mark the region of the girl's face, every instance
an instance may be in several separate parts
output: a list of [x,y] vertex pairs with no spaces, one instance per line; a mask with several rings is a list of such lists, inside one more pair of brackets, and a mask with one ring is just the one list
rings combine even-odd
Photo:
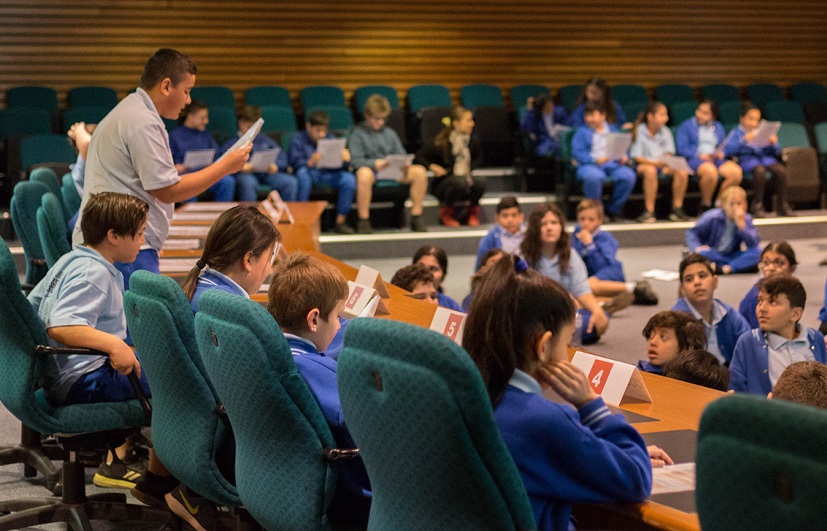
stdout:
[[558,333],[553,335],[545,345],[544,349],[539,355],[541,363],[546,363],[560,361],[568,361],[568,348],[574,333],[575,325],[574,321],[563,325]]
[[249,274],[239,283],[244,290],[250,295],[257,293],[260,290],[261,286],[271,273],[276,243],[274,243],[258,256],[251,256],[249,260],[250,266]]
[[552,212],[547,212],[540,221],[540,234],[541,242],[545,245],[549,244],[556,245],[560,239],[562,231],[562,224],[558,217]]
[[697,108],[695,114],[697,120],[699,124],[704,125],[709,124],[712,120],[713,116],[711,108],[708,103],[701,103]]
[[604,95],[604,91],[600,88],[594,85],[587,85],[585,88],[585,96],[588,101],[595,102],[602,102]]
[[417,263],[422,264],[427,267],[434,277],[435,281],[435,287],[438,289],[444,276],[444,272],[440,266],[439,263],[435,257],[431,255],[424,255],[419,259]]
[[669,118],[667,110],[665,106],[661,105],[657,107],[654,113],[648,113],[646,116],[648,124],[652,126],[657,129],[664,127],[667,123]]
[[761,115],[760,110],[756,109],[751,109],[744,115],[740,117],[740,123],[746,131],[750,131],[754,130],[758,125],[761,119]]
[[461,134],[471,134],[475,125],[471,111],[465,111],[459,120],[453,120],[453,126],[456,131]]
[[765,278],[776,276],[791,275],[795,270],[795,266],[791,264],[787,257],[784,255],[771,250],[767,250],[763,254],[759,265]]

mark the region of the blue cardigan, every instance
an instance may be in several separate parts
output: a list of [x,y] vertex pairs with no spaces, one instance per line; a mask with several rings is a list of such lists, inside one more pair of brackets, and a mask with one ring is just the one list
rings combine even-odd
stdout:
[[663,375],[664,373],[662,366],[656,366],[647,361],[643,360],[639,360],[637,366],[640,370],[654,374]]
[[[730,391],[760,394],[765,396],[772,391],[772,385],[769,378],[768,364],[769,356],[768,348],[764,333],[757,327],[739,338],[730,366]],[[825,363],[827,356],[825,349],[824,336],[816,330],[806,327],[809,344],[816,361]]]
[[[726,215],[721,207],[706,211],[698,220],[695,225],[686,232],[686,245],[692,251],[700,246],[706,245],[715,250],[726,228]],[[739,248],[741,243],[745,244],[747,248],[754,248],[759,244],[760,240],[758,233],[753,223],[753,217],[749,214],[745,214],[745,228],[736,232],[732,246]]]
[[[699,142],[698,137],[698,131],[699,127],[697,118],[693,117],[684,121],[678,128],[676,134],[676,154],[689,159],[696,156]],[[717,138],[717,143],[719,146],[725,137],[725,130],[722,124],[718,121],[713,121],[714,131]]]
[[[578,127],[572,139],[572,158],[577,161],[579,165],[596,164],[596,160],[591,157],[591,152],[593,141],[593,137],[595,133],[594,129],[586,125]],[[618,127],[612,124],[608,124],[610,133],[618,131]]]
[[[502,249],[502,235],[506,230],[500,224],[496,224],[481,240],[478,246],[477,256],[474,271],[478,271],[481,266],[482,257],[489,251],[493,249]],[[524,235],[525,225],[523,225],[521,229]]]
[[[522,133],[529,134],[534,136],[534,151],[537,156],[545,156],[550,150],[555,154],[560,154],[560,145],[558,140],[548,131],[541,111],[535,110],[527,111],[521,120],[520,129]],[[553,123],[557,125],[565,125],[568,118],[567,112],[563,106],[555,105],[553,113]]]
[[756,166],[761,165],[761,159],[765,157],[779,158],[780,154],[780,149],[778,144],[771,144],[760,148],[752,146],[743,140],[746,132],[740,125],[732,131],[730,138],[724,148],[724,153],[727,158],[737,157],[739,163],[746,171],[750,171]]
[[209,131],[202,131],[181,125],[169,133],[170,148],[173,158],[175,164],[183,164],[185,157],[187,151],[212,149],[215,150],[214,161],[220,153],[218,144],[212,135]]
[[742,315],[749,325],[751,329],[759,328],[756,312],[758,294],[760,290],[760,283],[756,283],[745,296],[740,303],[739,308],[739,313]]
[[[726,360],[726,364],[729,365],[733,357],[733,352],[739,338],[750,330],[749,326],[745,319],[731,306],[717,299],[714,300],[723,305],[726,310],[726,314],[718,324],[716,330],[716,334],[719,350]],[[670,310],[692,314],[688,301],[682,296]]]
[[625,275],[623,271],[622,264],[616,257],[619,245],[616,239],[608,232],[600,230],[593,234],[593,242],[586,247],[576,236],[582,230],[578,224],[571,239],[571,246],[580,256],[586,265],[589,276],[594,276],[601,270],[604,274],[599,277],[605,280],[613,280],[625,282]]

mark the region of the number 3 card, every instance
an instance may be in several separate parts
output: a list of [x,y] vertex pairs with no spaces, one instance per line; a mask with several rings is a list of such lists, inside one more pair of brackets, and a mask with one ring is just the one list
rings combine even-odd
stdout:
[[624,398],[632,398],[639,401],[652,403],[652,399],[646,387],[640,372],[636,366],[605,358],[577,351],[572,359],[572,364],[583,370],[594,391],[603,398],[606,403],[617,406],[621,404]]

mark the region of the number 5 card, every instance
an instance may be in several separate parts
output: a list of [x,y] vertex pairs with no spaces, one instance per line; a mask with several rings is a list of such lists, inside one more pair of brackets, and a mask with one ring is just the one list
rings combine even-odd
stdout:
[[632,398],[639,401],[652,403],[652,399],[646,387],[640,372],[636,366],[605,358],[577,351],[572,359],[572,364],[583,370],[594,391],[603,398],[606,403],[617,406],[621,404],[624,398]]
[[467,319],[467,314],[439,307],[435,313],[429,329],[447,336],[461,346],[466,317]]

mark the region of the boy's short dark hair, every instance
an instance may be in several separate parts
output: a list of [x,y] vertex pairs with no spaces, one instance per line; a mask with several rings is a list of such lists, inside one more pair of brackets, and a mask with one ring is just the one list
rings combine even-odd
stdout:
[[763,281],[761,286],[761,290],[767,293],[770,297],[774,298],[783,293],[788,298],[791,308],[804,308],[806,304],[806,291],[802,284],[796,277],[788,276],[782,276],[778,277],[771,277]]
[[649,319],[642,332],[644,338],[648,338],[653,331],[657,329],[669,329],[674,330],[680,351],[701,349],[705,347],[706,343],[706,335],[704,326],[696,319],[691,315],[683,312],[673,311],[662,311],[657,313]]
[[709,259],[697,253],[692,253],[687,256],[680,262],[679,269],[679,282],[682,283],[684,271],[691,265],[696,264],[702,264],[711,274],[715,275],[715,269]]
[[307,330],[306,315],[315,308],[319,309],[321,319],[326,320],[339,302],[346,299],[348,295],[348,284],[342,273],[334,266],[304,253],[294,253],[279,263],[272,275],[268,298],[267,310],[276,320],[280,327],[290,332]]
[[237,120],[252,123],[256,122],[260,118],[262,117],[262,112],[260,107],[252,105],[246,105],[238,112],[237,116]]
[[96,194],[92,194],[83,210],[81,218],[81,231],[85,245],[98,245],[106,238],[110,228],[117,235],[134,237],[146,220],[149,209],[149,205],[137,197],[126,194],[111,192],[103,192]]
[[435,284],[434,276],[428,268],[422,264],[418,263],[404,266],[396,272],[391,280],[392,284],[408,291],[413,291],[417,285],[430,283]]
[[755,104],[748,100],[744,100],[741,105],[739,117],[743,117],[752,110],[760,110]]
[[522,212],[520,204],[515,196],[504,196],[499,202],[496,207],[496,213],[499,214],[503,210],[513,208],[517,208],[521,212]]
[[821,408],[827,409],[827,365],[814,361],[801,361],[789,365],[780,376],[772,390],[773,399],[780,399]]
[[322,111],[314,111],[309,114],[307,121],[309,125],[314,126],[328,126],[330,122],[329,116],[326,112]]
[[715,356],[706,350],[697,349],[682,351],[663,366],[664,376],[721,391],[726,391],[729,385],[730,377],[729,370],[719,362]]
[[146,90],[151,89],[166,78],[170,79],[174,87],[182,82],[187,74],[195,75],[197,71],[195,63],[186,55],[175,50],[167,48],[160,48],[146,61],[140,81],[140,87]]
[[594,209],[598,212],[598,216],[602,219],[604,216],[604,211],[602,203],[603,202],[593,199],[586,198],[581,200],[578,204],[576,208],[576,214],[589,209]]
[[594,112],[599,112],[606,115],[606,109],[604,105],[600,102],[586,101],[584,105],[584,115],[588,115]]
[[198,111],[206,109],[208,110],[208,106],[205,102],[198,100],[192,100],[189,104],[185,106],[178,118],[179,124],[183,124],[186,120],[187,117],[191,114],[197,113]]

